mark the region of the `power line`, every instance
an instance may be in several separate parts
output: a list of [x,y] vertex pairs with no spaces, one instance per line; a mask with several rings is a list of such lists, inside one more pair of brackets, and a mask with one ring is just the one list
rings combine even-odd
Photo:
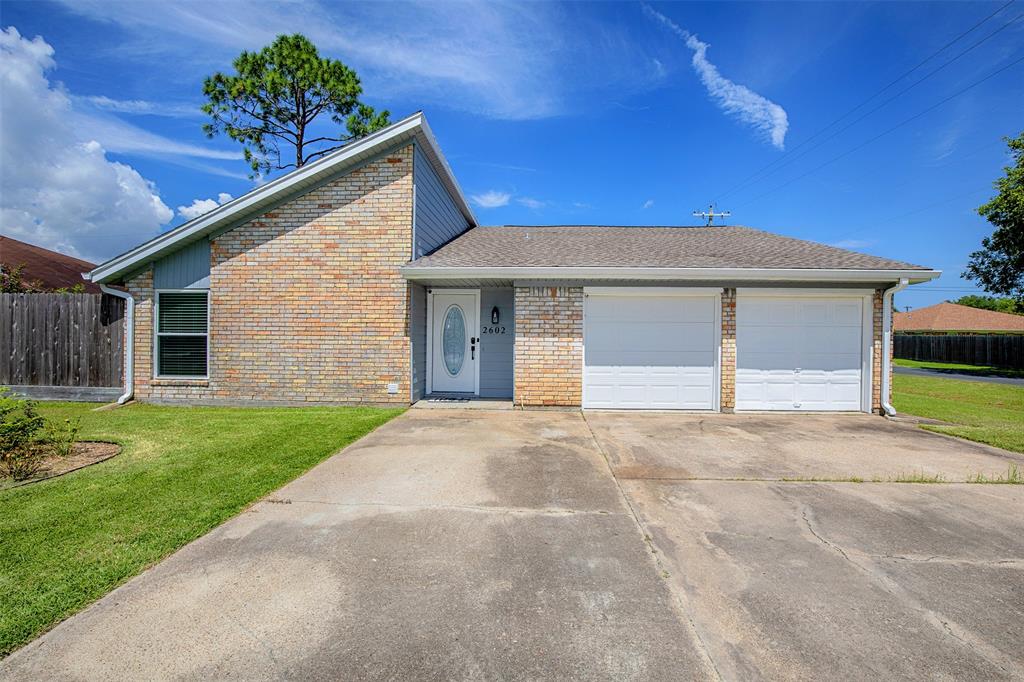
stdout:
[[1015,60],[939,101],[927,108],[835,157],[754,198],[740,204],[741,207],[770,195],[805,177],[855,152],[902,127],[918,119],[959,96],[1023,61],[1024,55]]
[[[977,41],[925,75],[894,94],[879,104],[802,152],[796,156],[788,155],[775,160],[778,165],[766,173],[759,172],[718,197],[723,197],[749,184],[752,179],[758,182],[776,173],[781,169],[799,160],[857,124],[874,113],[883,108],[935,74],[941,71],[1002,31],[1023,17],[1024,13],[1021,13],[992,32]],[[835,125],[838,120],[828,126]],[[849,116],[852,111],[843,116]],[[795,152],[797,147],[790,151]],[[857,107],[863,106],[866,102]]]
[[948,42],[915,66],[902,74],[866,99],[791,149],[784,155],[774,160],[716,198],[719,199],[731,193],[752,179],[781,161],[791,154],[857,111],[896,84],[920,68],[954,44],[971,33],[989,20],[1014,3],[1017,0],[1010,0],[1003,5]]

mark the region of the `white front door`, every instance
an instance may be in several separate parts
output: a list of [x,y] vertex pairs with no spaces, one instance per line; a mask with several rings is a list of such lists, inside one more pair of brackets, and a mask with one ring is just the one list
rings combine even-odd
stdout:
[[479,356],[478,322],[479,308],[479,291],[460,291],[454,292],[436,290],[432,293],[431,332],[431,393],[476,393]]
[[778,410],[857,411],[863,408],[866,357],[864,331],[865,300],[863,296],[848,297],[765,295],[744,296],[741,291],[737,301],[737,325],[736,410]]
[[591,290],[586,293],[584,316],[584,389],[583,406],[587,408],[711,410],[716,408],[717,386],[716,362],[718,351],[717,337],[719,300],[716,294],[684,289],[657,289],[649,292],[640,287],[629,290]]

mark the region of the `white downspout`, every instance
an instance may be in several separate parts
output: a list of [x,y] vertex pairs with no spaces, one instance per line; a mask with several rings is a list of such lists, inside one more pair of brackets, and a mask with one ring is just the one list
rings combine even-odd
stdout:
[[892,416],[896,415],[896,409],[890,404],[891,392],[890,379],[891,375],[892,335],[892,307],[894,294],[908,287],[908,279],[902,278],[899,283],[883,292],[883,323],[881,377],[881,406],[886,416]]
[[134,310],[134,298],[127,292],[111,288],[104,284],[99,284],[102,292],[126,300],[126,320],[125,343],[126,348],[124,373],[125,379],[124,393],[116,400],[117,404],[122,405],[132,398],[134,390],[134,329],[135,325]]

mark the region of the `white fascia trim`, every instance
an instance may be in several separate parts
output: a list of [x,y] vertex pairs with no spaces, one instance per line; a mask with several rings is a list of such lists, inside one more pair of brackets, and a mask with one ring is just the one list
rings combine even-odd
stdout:
[[404,136],[421,138],[442,173],[443,180],[454,193],[465,216],[475,225],[475,219],[466,202],[426,123],[423,113],[418,112],[393,125],[350,144],[335,152],[295,170],[218,207],[209,212],[100,265],[84,276],[88,281],[108,283],[152,260],[171,252],[176,244],[186,244],[229,225],[242,216],[279,197],[284,197],[303,185],[313,183],[332,174],[356,157],[372,154],[384,149],[395,140]]
[[697,268],[633,267],[454,267],[406,266],[399,270],[408,281],[433,281],[471,279],[536,279],[559,280],[589,279],[598,280],[650,280],[655,281],[684,280],[847,282],[891,282],[906,278],[910,284],[929,281],[942,275],[938,270],[873,270],[851,269]]

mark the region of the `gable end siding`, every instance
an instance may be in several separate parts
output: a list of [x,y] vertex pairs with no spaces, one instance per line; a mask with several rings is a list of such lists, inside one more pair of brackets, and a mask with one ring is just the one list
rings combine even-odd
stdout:
[[464,232],[469,226],[467,221],[447,191],[427,158],[417,144],[414,148],[415,219],[415,238],[413,259],[418,258],[439,248]]
[[204,289],[209,288],[211,257],[209,240],[204,238],[188,245],[179,250],[164,257],[153,264],[153,286],[157,289],[185,289],[189,288]]

